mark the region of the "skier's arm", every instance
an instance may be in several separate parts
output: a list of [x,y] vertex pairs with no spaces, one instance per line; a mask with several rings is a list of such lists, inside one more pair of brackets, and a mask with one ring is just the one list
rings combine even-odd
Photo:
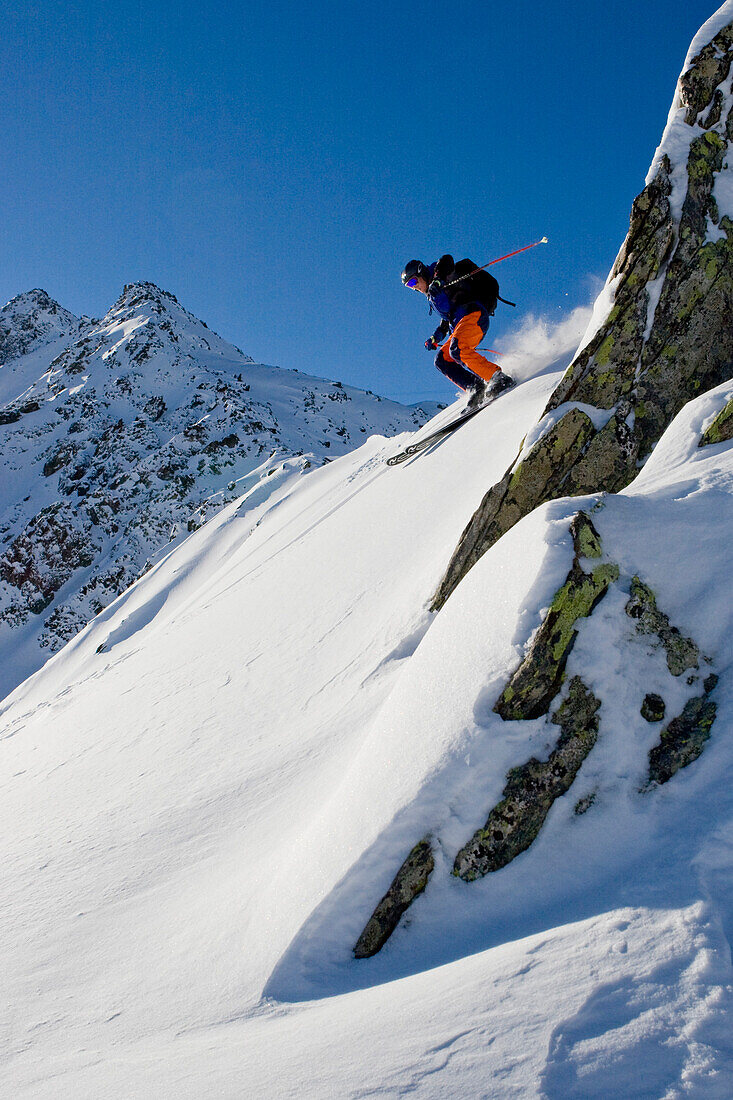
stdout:
[[437,344],[441,342],[447,335],[450,329],[450,325],[448,319],[443,319],[433,334],[432,339]]

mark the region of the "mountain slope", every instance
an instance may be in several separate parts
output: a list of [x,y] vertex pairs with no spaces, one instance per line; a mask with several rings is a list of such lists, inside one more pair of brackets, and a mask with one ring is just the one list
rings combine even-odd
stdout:
[[243,492],[274,485],[290,472],[305,470],[349,449],[373,432],[388,434],[423,423],[426,414],[335,383],[257,364],[213,333],[167,293],[150,284],[132,284],[101,322],[78,321],[39,290],[13,300],[2,313],[3,348],[10,359],[0,367],[0,383],[8,399],[0,415],[3,486],[0,502],[0,668],[0,697],[10,690],[148,568],[155,554]]
[[[581,630],[568,671],[586,676],[603,700],[600,737],[571,794],[556,804],[535,847],[503,871],[470,885],[450,876],[450,859],[484,817],[508,770],[548,743],[546,722],[506,723],[490,709],[573,558],[567,524],[579,505],[571,500],[547,506],[489,552],[436,618],[426,611],[443,553],[546,401],[556,375],[527,380],[432,453],[392,470],[383,461],[399,442],[375,441],[282,490],[251,513],[235,501],[147,574],[6,702],[3,813],[11,908],[3,932],[3,967],[16,1014],[7,1079],[17,1095],[123,1095],[133,1079],[142,1094],[240,1095],[242,1087],[277,1097],[311,1083],[313,1096],[414,1086],[436,1095],[442,1066],[452,1089],[470,1095],[535,1094],[543,1079],[553,1095],[615,1095],[593,1052],[601,1042],[622,1090],[643,1057],[652,1096],[663,1080],[715,1092],[730,1053],[716,1023],[730,976],[726,876],[732,814],[727,782],[732,695],[725,639],[733,624],[719,598],[727,573],[724,550],[731,530],[731,445],[697,446],[704,427],[733,394],[729,387],[698,399],[678,419],[638,482],[593,515],[607,551],[623,571],[605,612]],[[700,688],[665,672],[664,653],[637,635],[624,609],[635,572],[654,588],[665,613],[709,655],[720,678],[714,733],[702,757],[664,786],[642,794],[648,755],[661,730],[637,715],[644,693],[655,688],[675,714]],[[356,962],[351,950],[361,927],[409,848],[427,829],[440,841],[429,887],[379,956]],[[572,1081],[595,1081],[596,1092],[572,1092]],[[572,807],[594,791],[595,801],[580,817]]]
[[[693,308],[680,328],[679,364],[668,348],[654,440],[621,399],[651,386],[642,361],[663,302],[697,280],[728,242],[713,217],[687,264],[671,279],[672,252],[658,252],[656,229],[624,268],[624,330],[639,359],[622,355],[607,378],[598,354],[611,329],[564,374],[517,369],[519,384],[438,446],[393,469],[385,462],[407,439],[376,439],[301,478],[293,466],[232,501],[166,555],[0,705],[3,754],[0,834],[8,904],[0,913],[0,961],[13,1013],[3,1036],[5,1091],[20,1096],[428,1096],[727,1099],[733,1074],[731,944],[733,940],[733,661],[728,549],[733,538],[733,390],[724,315],[716,308],[702,327]],[[700,102],[715,129],[729,93],[720,89],[733,2],[707,23],[690,52],[701,83],[682,75],[691,102],[675,105],[673,124]],[[431,597],[462,531],[501,484],[503,520],[430,611]],[[712,171],[689,172],[699,107],[679,167],[710,191]],[[589,462],[594,441],[606,459],[633,438],[624,468]],[[572,452],[553,428],[569,418],[581,441]],[[585,398],[542,412],[576,380]],[[635,266],[652,260],[667,282],[633,278]],[[665,215],[658,224],[668,242],[685,243]],[[592,483],[573,479],[576,459],[594,474]],[[596,320],[614,325],[605,293]],[[455,413],[449,408],[420,430],[427,432]],[[515,508],[517,483],[530,490]]]

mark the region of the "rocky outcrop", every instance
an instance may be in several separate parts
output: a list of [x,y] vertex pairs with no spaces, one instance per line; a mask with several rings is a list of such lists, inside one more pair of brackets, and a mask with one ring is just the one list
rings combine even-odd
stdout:
[[[537,441],[487,493],[461,537],[431,606],[437,610],[483,553],[525,515],[545,501],[561,496],[620,490],[632,480],[669,423],[687,401],[732,376],[733,357],[733,209],[720,209],[721,195],[729,195],[733,161],[733,96],[727,83],[733,57],[733,24],[722,29],[696,56],[679,82],[677,104],[650,180],[633,204],[629,232],[609,278],[613,301],[606,318],[574,360],[551,397],[546,410],[547,431],[541,430]],[[579,404],[610,412],[602,426],[577,408]],[[682,147],[688,150],[684,162],[672,163]]]
[[724,99],[721,86],[730,72],[731,64],[731,51],[733,47],[733,24],[723,28],[702,48],[690,67],[681,77],[679,82],[680,102],[686,109],[685,122],[692,127],[700,116],[706,116],[701,124],[708,127],[720,120],[722,104]]
[[[669,675],[678,678],[687,673],[686,683],[695,691],[701,664],[711,663],[694,642],[670,622],[649,585],[637,576],[621,576],[618,565],[604,560],[600,535],[589,515],[580,510],[570,522],[574,557],[566,580],[556,593],[520,664],[505,684],[492,710],[506,721],[533,721],[548,715],[558,695],[561,701],[544,728],[559,726],[561,731],[545,760],[534,756],[508,771],[501,799],[490,810],[486,820],[454,857],[453,875],[469,883],[505,867],[535,842],[555,801],[568,792],[599,735],[602,701],[578,673],[565,683],[567,664],[580,627],[616,582],[628,595],[623,610],[636,629],[622,633],[642,639],[648,652],[663,649]],[[649,753],[648,776],[643,791],[669,780],[679,769],[695,761],[702,751],[716,717],[716,704],[710,698],[718,679],[713,673],[704,680],[704,694],[689,698],[682,712],[661,731],[659,743]],[[353,952],[358,959],[377,953],[398,925],[410,904],[424,891],[434,864],[430,842],[426,837],[413,848],[366,925]],[[663,697],[648,691],[640,705],[639,715],[648,723],[661,725],[667,709]],[[597,797],[594,789],[576,801],[573,812],[579,816],[589,812]]]
[[574,677],[570,682],[567,696],[551,720],[561,728],[561,736],[546,762],[533,758],[508,774],[501,801],[492,809],[485,824],[458,853],[455,859],[453,874],[469,882],[504,867],[532,844],[539,832],[554,801],[569,789],[582,763],[596,742],[599,725],[597,713],[601,703],[579,677]]
[[[77,570],[89,568],[101,547],[99,541],[92,536],[92,525],[79,523],[70,507],[59,502],[42,510],[10,544],[0,558],[0,579],[17,591],[23,610],[39,616],[49,605],[58,591]],[[19,622],[25,618],[19,614]]]
[[655,596],[651,589],[636,576],[631,579],[631,595],[625,609],[627,615],[636,622],[637,631],[644,635],[655,635],[665,650],[667,665],[672,675],[678,677],[689,669],[698,669],[700,656],[698,647],[693,640],[682,635],[678,629],[670,624],[669,617],[658,609]]
[[[550,721],[561,728],[561,735],[546,762],[533,758],[510,772],[501,803],[491,811],[488,822],[455,857],[454,874],[469,881],[504,866],[532,844],[542,826],[553,802],[569,789],[582,763],[595,742],[598,732],[597,711],[601,704],[578,676],[572,678],[564,699]],[[555,696],[561,691],[566,663],[577,634],[579,619],[589,616],[620,572],[615,564],[599,562],[602,554],[601,540],[590,518],[580,511],[570,523],[574,554],[572,566],[564,585],[559,590],[526,656],[502,692],[494,708],[505,719],[527,720],[546,714]],[[412,850],[367,923],[353,951],[357,958],[365,958],[378,952],[396,928],[404,912],[425,888],[434,865],[430,840],[424,837]],[[590,574],[582,568],[585,561],[598,562]]]
[[597,559],[602,556],[599,536],[588,516],[580,511],[571,524],[575,554],[572,567],[565,582],[555,595],[550,608],[526,656],[502,693],[493,710],[505,719],[527,720],[546,714],[553,699],[560,689],[567,660],[576,639],[578,620],[588,616],[606,593],[610,583],[618,578],[619,570],[615,564],[600,564],[588,574],[581,565],[581,558]]
[[564,465],[558,463],[558,456],[580,456],[594,434],[593,423],[583,410],[573,408],[561,421],[550,428],[532,449],[533,461],[521,463],[507,471],[503,478],[485,497],[479,509],[462,535],[458,550],[453,556],[433,602],[433,610],[437,610],[466,573],[482,555],[488,547],[492,545],[529,511],[531,501],[551,498],[561,494],[565,479]]
[[666,705],[663,698],[656,693],[646,693],[640,709],[640,714],[647,722],[652,723],[661,722],[664,718],[666,711]]
[[354,957],[361,959],[373,956],[382,948],[397,926],[402,916],[417,896],[425,890],[430,875],[434,868],[434,860],[429,838],[424,838],[414,847],[397,873],[389,889],[377,906],[360,936],[354,948]]
[[652,749],[649,755],[648,785],[665,783],[674,776],[679,769],[687,766],[699,757],[711,733],[711,729],[716,716],[717,703],[709,698],[718,683],[718,677],[712,674],[704,680],[704,693],[687,701],[681,714],[674,718],[663,731],[659,744]]
[[731,399],[717,415],[704,432],[699,443],[700,447],[725,442],[733,438],[733,399]]
[[[710,734],[717,710],[716,703],[709,698],[718,683],[717,675],[711,674],[704,681],[702,695],[688,699],[681,714],[673,719],[661,733],[660,742],[650,751],[647,787],[667,782],[679,769],[688,765],[699,757]],[[701,661],[709,665],[711,659],[703,655],[694,641],[681,633],[678,628],[670,624],[668,616],[658,608],[654,592],[635,575],[630,582],[630,598],[625,607],[626,614],[636,623],[636,630],[640,635],[654,639],[652,645],[663,647],[669,672],[676,677],[700,668]],[[656,693],[649,693],[644,698],[640,712],[643,718],[651,724],[663,721],[666,710],[664,699]],[[687,681],[691,686],[700,678],[693,672]]]

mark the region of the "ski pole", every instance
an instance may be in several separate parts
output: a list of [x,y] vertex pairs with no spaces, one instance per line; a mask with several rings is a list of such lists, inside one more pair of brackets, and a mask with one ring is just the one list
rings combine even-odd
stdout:
[[548,243],[548,238],[544,235],[541,239],[528,245],[488,262],[480,267],[478,267],[455,280],[450,283],[446,284],[446,287],[452,286],[466,278],[488,267],[526,251],[544,243]]

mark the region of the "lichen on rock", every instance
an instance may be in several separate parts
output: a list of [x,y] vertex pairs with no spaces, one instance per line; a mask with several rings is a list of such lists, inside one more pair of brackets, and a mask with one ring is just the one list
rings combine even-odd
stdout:
[[687,766],[700,756],[711,733],[711,729],[716,716],[717,704],[710,697],[718,682],[717,676],[712,674],[704,680],[704,693],[689,700],[680,715],[674,718],[662,732],[659,744],[652,749],[649,756],[648,786],[666,783],[679,769]]
[[589,615],[606,593],[610,584],[618,578],[619,570],[615,564],[601,563],[588,574],[582,567],[580,558],[598,558],[601,554],[600,538],[589,517],[580,511],[571,524],[575,554],[571,569],[564,583],[554,596],[551,606],[533,641],[527,654],[498,699],[493,709],[506,720],[523,720],[535,718],[547,713],[553,699],[560,689],[567,660],[576,639],[578,620]]
[[481,556],[487,547],[495,542],[520,519],[542,501],[551,499],[560,494],[567,469],[580,454],[593,435],[593,423],[585,412],[573,407],[535,444],[528,457],[506,473],[500,482],[488,492],[461,538],[459,547],[433,600],[432,610],[439,609],[462,577]]
[[678,677],[688,669],[699,669],[700,652],[693,640],[682,635],[678,629],[670,624],[669,618],[657,607],[655,596],[651,589],[640,580],[638,576],[633,576],[631,583],[631,594],[625,608],[627,615],[636,621],[636,628],[639,633],[647,635],[656,635],[665,649],[668,668],[672,675]]
[[690,66],[680,79],[680,101],[687,109],[685,122],[689,125],[694,125],[698,117],[713,101],[715,91],[728,75],[731,65],[731,51],[733,51],[733,24],[728,24],[719,31],[712,40],[703,47],[693,60]]
[[733,398],[731,398],[704,432],[698,446],[716,444],[727,441],[733,438]]
[[662,697],[656,693],[646,693],[640,709],[641,716],[649,723],[656,723],[662,721],[665,715],[666,707],[665,703]]
[[602,704],[578,676],[570,681],[567,696],[551,720],[561,728],[561,734],[547,761],[541,761],[533,757],[522,766],[512,769],[508,774],[501,801],[492,809],[487,820],[455,858],[453,874],[465,881],[472,881],[505,866],[530,846],[538,834],[554,801],[569,789],[582,763],[596,742],[599,727],[598,710]]
[[395,876],[388,890],[375,909],[360,936],[353,950],[354,956],[358,959],[371,957],[382,948],[397,926],[403,914],[419,894],[426,888],[429,877],[434,868],[434,860],[430,839],[426,836],[413,848]]
[[580,798],[577,802],[574,808],[574,814],[577,816],[581,816],[587,812],[592,807],[596,800],[597,793],[595,790]]

